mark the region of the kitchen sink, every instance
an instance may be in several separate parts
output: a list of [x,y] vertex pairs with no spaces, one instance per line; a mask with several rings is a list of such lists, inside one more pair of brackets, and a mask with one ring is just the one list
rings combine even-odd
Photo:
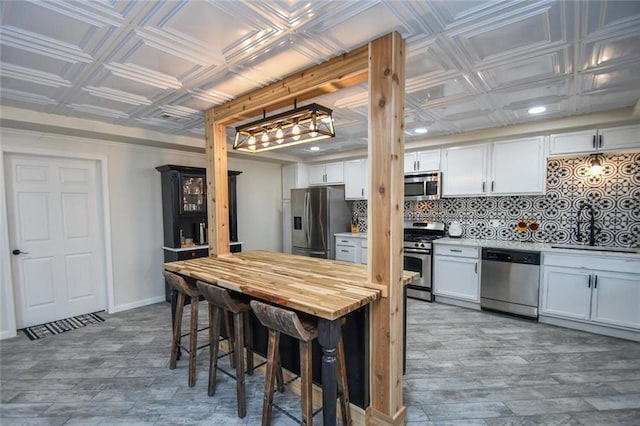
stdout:
[[618,247],[595,246],[573,245],[565,245],[559,244],[561,245],[552,245],[551,248],[564,249],[582,250],[589,251],[603,251],[607,252],[628,253],[638,253],[639,251],[638,249]]

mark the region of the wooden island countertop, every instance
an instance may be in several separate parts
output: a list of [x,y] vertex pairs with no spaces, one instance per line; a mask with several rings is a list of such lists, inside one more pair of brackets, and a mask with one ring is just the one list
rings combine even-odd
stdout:
[[[164,269],[186,276],[207,282],[260,299],[329,320],[335,320],[379,298],[386,296],[386,287],[369,282],[368,278],[367,265],[357,264],[268,251],[251,251],[214,257],[206,257],[174,262],[164,263]],[[417,273],[404,271],[402,284],[406,284],[417,277]]]

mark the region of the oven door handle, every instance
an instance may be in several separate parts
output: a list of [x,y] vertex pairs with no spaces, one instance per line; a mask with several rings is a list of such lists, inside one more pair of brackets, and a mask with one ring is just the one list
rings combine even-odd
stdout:
[[419,254],[430,255],[431,253],[431,251],[418,250],[409,248],[405,248],[404,251],[406,253],[412,253]]

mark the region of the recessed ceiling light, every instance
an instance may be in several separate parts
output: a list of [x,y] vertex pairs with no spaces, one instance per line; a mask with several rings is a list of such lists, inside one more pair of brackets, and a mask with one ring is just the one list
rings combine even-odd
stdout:
[[529,109],[528,112],[530,114],[538,114],[542,113],[546,111],[546,107],[542,106],[537,106]]
[[417,134],[426,134],[428,131],[428,129],[426,128],[417,128],[413,131]]
[[309,150],[314,151],[318,151],[321,149],[317,146],[313,146],[309,148],[311,149]]

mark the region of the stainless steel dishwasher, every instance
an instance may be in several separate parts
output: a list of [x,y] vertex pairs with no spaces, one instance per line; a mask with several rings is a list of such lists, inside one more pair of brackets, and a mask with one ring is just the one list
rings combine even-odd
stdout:
[[538,318],[538,305],[540,262],[540,252],[505,249],[482,248],[481,280],[481,308],[510,313],[534,318]]

